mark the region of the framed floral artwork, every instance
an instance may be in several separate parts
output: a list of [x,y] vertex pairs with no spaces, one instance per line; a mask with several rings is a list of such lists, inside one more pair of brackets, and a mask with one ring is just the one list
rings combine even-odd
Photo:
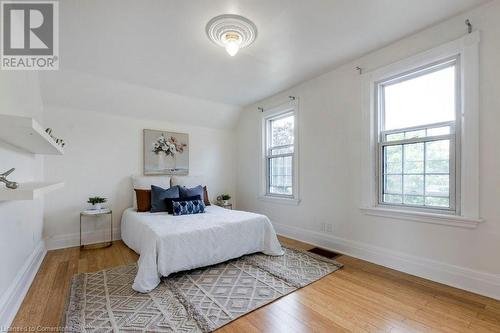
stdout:
[[144,175],[187,175],[189,172],[189,135],[185,133],[178,133],[165,131],[145,129],[144,132]]

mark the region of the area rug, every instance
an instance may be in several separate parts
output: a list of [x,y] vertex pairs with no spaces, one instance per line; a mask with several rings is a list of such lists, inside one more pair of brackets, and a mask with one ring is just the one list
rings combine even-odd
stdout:
[[210,332],[223,326],[241,316],[311,283],[339,269],[343,265],[335,261],[308,252],[285,248],[284,256],[269,256],[262,254],[253,254],[212,266],[174,274],[164,279],[156,289],[146,294],[136,293],[131,287],[137,271],[136,265],[123,266],[93,273],[78,274],[73,278],[69,297],[62,325],[67,332]]

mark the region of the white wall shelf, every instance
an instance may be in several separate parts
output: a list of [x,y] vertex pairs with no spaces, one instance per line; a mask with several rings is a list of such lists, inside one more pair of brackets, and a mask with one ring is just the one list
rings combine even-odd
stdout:
[[20,148],[28,152],[35,154],[63,155],[63,150],[45,131],[39,123],[32,118],[9,115],[0,115],[0,139],[8,143],[13,146]]
[[4,184],[0,182],[0,201],[27,200],[34,200],[44,195],[45,194],[63,187],[65,183],[61,182],[28,182],[26,183],[20,183],[18,189],[10,189],[6,188]]

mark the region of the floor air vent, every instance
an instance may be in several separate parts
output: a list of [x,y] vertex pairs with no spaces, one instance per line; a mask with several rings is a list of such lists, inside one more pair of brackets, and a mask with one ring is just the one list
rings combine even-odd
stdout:
[[340,255],[340,254],[324,249],[316,247],[313,248],[307,251],[321,256],[331,259],[332,259]]

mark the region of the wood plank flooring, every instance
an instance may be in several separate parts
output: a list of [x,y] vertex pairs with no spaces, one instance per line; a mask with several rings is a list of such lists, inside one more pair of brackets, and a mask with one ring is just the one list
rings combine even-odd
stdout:
[[[312,284],[242,317],[218,330],[217,333],[241,332],[388,332],[500,332],[500,302],[495,300],[389,269],[347,256],[340,256],[335,259],[344,264],[344,268]],[[90,272],[135,262],[138,256],[120,241],[116,241],[111,248],[82,251],[78,248],[49,251],[12,325],[18,328],[42,327],[53,328],[58,326],[66,299],[71,277],[78,272]],[[289,246],[308,250],[313,246],[286,238],[280,237],[281,242]]]

